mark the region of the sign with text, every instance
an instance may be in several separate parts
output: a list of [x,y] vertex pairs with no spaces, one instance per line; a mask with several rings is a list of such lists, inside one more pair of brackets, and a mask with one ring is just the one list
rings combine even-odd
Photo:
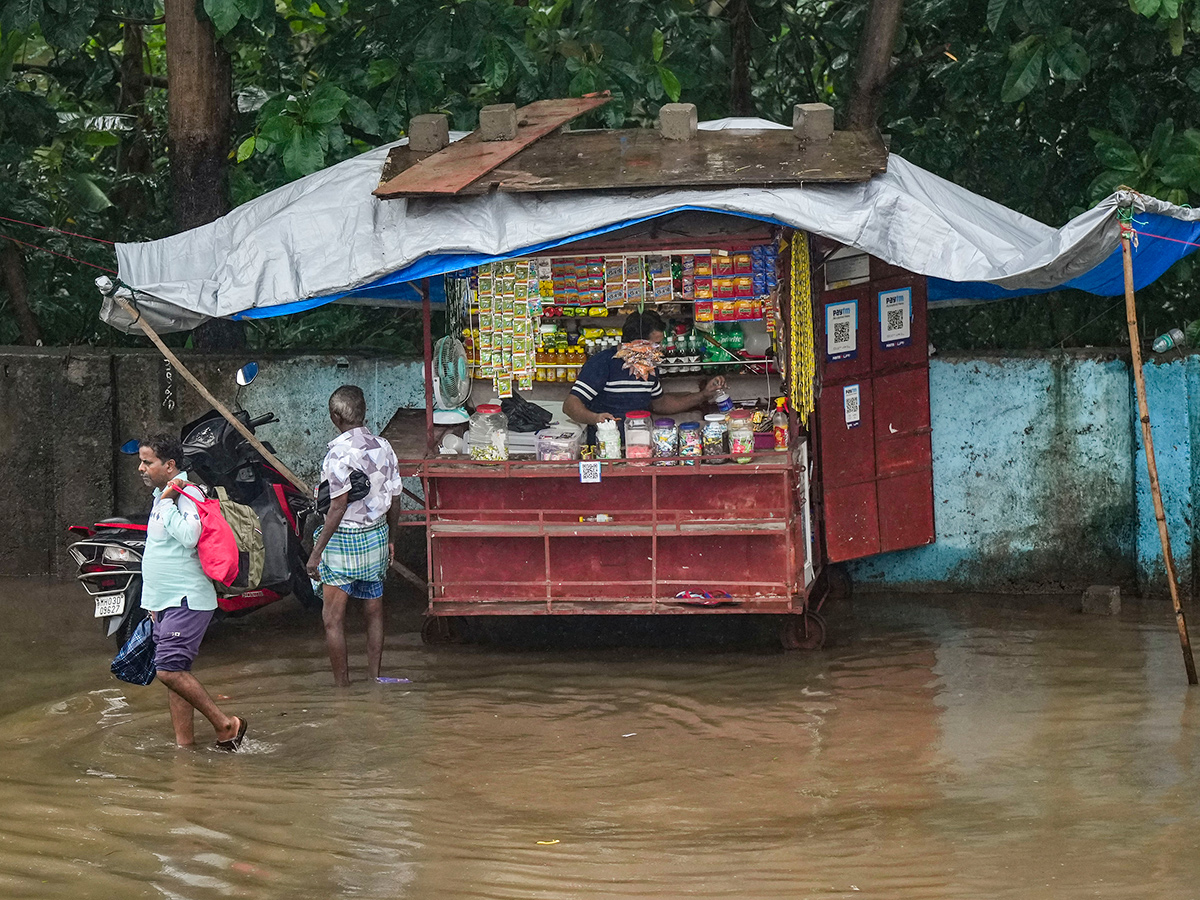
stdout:
[[825,309],[825,325],[827,348],[826,357],[829,362],[853,359],[857,356],[858,303],[856,299],[827,305]]
[[879,292],[880,340],[883,350],[909,346],[912,340],[912,287]]

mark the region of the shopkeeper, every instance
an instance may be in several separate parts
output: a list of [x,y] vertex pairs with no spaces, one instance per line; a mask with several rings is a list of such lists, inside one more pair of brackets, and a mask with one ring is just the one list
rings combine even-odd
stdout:
[[708,402],[725,384],[724,378],[719,376],[710,379],[701,391],[664,393],[657,370],[661,360],[661,346],[665,336],[666,324],[656,311],[631,313],[623,325],[621,346],[592,355],[583,366],[563,406],[564,413],[575,421],[590,426],[606,420],[622,421],[629,412],[643,410],[668,415],[695,409]]

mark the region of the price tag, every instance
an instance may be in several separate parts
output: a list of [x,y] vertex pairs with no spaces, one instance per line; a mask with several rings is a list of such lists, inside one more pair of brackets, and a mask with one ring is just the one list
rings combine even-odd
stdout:
[[598,461],[581,461],[579,466],[580,476],[580,482],[586,484],[597,484],[601,482],[601,463]]

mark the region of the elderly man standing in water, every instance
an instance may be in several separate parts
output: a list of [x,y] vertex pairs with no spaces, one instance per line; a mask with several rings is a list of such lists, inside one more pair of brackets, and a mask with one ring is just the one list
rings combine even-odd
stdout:
[[[322,477],[329,485],[330,506],[323,527],[318,531],[308,565],[309,575],[323,582],[323,619],[328,653],[336,685],[343,686],[350,684],[344,622],[346,606],[351,597],[362,601],[367,625],[367,665],[369,678],[379,680],[384,632],[382,596],[384,578],[394,555],[393,532],[399,520],[402,485],[396,456],[390,444],[366,428],[366,403],[361,388],[345,384],[333,392],[328,403],[331,421],[340,434],[327,445],[329,449],[322,465]],[[351,499],[353,473],[365,476],[370,488],[364,496]]]
[[150,613],[154,638],[156,675],[168,690],[169,709],[178,746],[194,745],[194,711],[199,710],[215,728],[218,750],[239,751],[248,727],[247,719],[224,714],[190,670],[218,602],[214,587],[202,569],[197,549],[202,527],[197,509],[185,492],[200,491],[197,485],[188,486],[187,473],[179,468],[184,457],[181,441],[168,435],[159,435],[139,443],[139,472],[145,484],[154,489],[154,502],[148,524],[142,567],[141,606]]

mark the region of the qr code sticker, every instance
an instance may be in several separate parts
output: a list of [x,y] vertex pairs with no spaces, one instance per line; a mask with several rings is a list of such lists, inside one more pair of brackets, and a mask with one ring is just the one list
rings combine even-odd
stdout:
[[851,328],[849,322],[834,322],[833,340],[836,345],[845,345],[850,343],[851,339]]
[[887,331],[890,333],[897,333],[903,331],[904,327],[903,312],[902,308],[893,310],[887,310]]
[[582,461],[579,466],[581,483],[590,484],[601,483],[601,465],[599,461]]
[[847,393],[844,398],[844,406],[847,419],[856,418],[859,413],[859,395],[856,393]]

